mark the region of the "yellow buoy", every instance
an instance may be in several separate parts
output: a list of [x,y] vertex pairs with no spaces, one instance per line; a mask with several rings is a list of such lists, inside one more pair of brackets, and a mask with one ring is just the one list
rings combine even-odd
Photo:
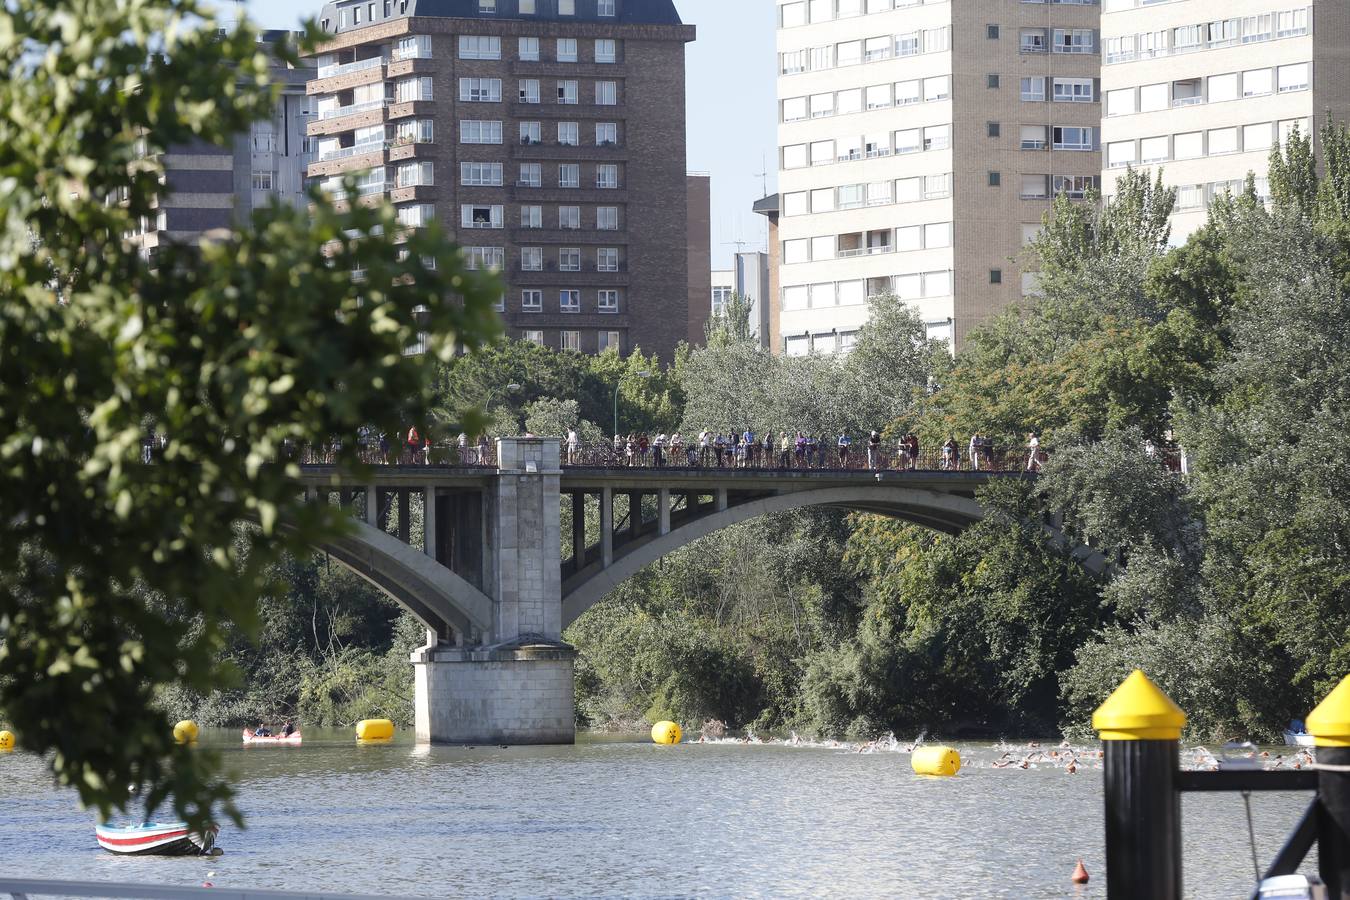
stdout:
[[395,727],[393,722],[388,719],[373,719],[359,721],[356,726],[356,735],[358,740],[365,741],[373,741],[390,740],[394,735]]
[[191,744],[197,742],[199,731],[198,727],[194,721],[190,720],[182,720],[175,725],[173,729],[173,736],[177,744]]
[[1306,719],[1307,731],[1314,735],[1316,746],[1329,748],[1350,747],[1350,676],[1346,676],[1339,684],[1315,709]]
[[911,756],[911,765],[915,774],[934,776],[948,777],[956,775],[961,767],[961,757],[956,749],[946,746],[925,746],[914,749]]
[[658,744],[671,745],[680,743],[682,736],[682,731],[679,725],[670,721],[662,721],[657,723],[652,728],[651,733],[652,741]]
[[0,752],[5,753],[14,752],[16,740],[13,733],[7,730],[0,730]]

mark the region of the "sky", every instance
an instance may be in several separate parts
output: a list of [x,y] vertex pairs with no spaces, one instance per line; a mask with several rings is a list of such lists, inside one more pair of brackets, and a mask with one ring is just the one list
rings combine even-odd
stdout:
[[[766,220],[750,210],[754,201],[776,189],[775,8],[771,0],[674,0],[683,20],[698,27],[698,40],[687,48],[688,171],[712,174],[712,251],[714,268],[729,268],[737,241],[744,241],[746,250],[765,249]],[[246,0],[249,17],[264,28],[290,28],[319,11],[323,0]]]

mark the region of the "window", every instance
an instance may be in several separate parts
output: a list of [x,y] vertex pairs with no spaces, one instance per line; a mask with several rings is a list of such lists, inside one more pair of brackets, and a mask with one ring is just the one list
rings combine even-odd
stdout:
[[1001,136],[1001,124],[997,122],[987,122],[986,127],[987,137],[992,138],[997,138]]
[[430,204],[415,204],[398,207],[397,218],[400,225],[409,228],[422,227],[431,223],[435,217],[435,207]]
[[989,284],[1002,284],[1002,271],[1003,270],[997,268],[989,270]]
[[1172,47],[1175,52],[1180,53],[1201,49],[1203,45],[1203,27],[1197,24],[1179,27],[1172,29]]
[[543,267],[543,250],[539,247],[521,247],[521,269],[524,271],[542,271]]
[[1090,78],[1055,78],[1053,82],[1053,99],[1057,102],[1092,102],[1096,99],[1094,93],[1094,81]]
[[503,182],[503,165],[499,163],[473,162],[461,162],[461,184],[465,186],[501,186]]
[[502,86],[501,79],[495,78],[461,78],[459,82],[459,100],[463,102],[500,102],[502,98]]
[[1107,145],[1107,168],[1114,168],[1123,167],[1135,164],[1136,159],[1135,154],[1135,141],[1123,141],[1121,142],[1114,142]]
[[558,184],[560,188],[577,188],[580,184],[580,168],[578,164],[559,164]]
[[1308,34],[1308,10],[1304,8],[1278,13],[1277,36],[1281,38]]
[[599,207],[597,210],[597,221],[596,226],[597,230],[618,230],[618,207]]
[[525,61],[538,61],[540,58],[540,46],[538,37],[520,37],[518,40],[518,55],[520,60]]
[[986,84],[988,89],[998,89],[1000,86],[1000,76],[997,74],[988,74],[986,77]]
[[597,15],[603,17],[612,17],[616,16],[616,0],[597,0]]
[[540,187],[542,183],[542,165],[539,163],[522,163],[520,166],[518,185],[525,187]]
[[1305,63],[1282,66],[1278,68],[1278,89],[1281,93],[1308,89],[1310,84],[1309,75],[1309,65]]
[[1022,29],[1019,34],[1019,49],[1023,52],[1046,52],[1046,33],[1044,29]]
[[783,263],[788,264],[804,263],[809,261],[809,241],[805,239],[794,239],[783,241]]
[[560,312],[579,313],[581,309],[580,296],[580,290],[563,290],[559,291]]
[[619,251],[615,248],[600,248],[597,252],[597,270],[603,272],[618,272],[620,269],[619,258]]
[[497,0],[478,0],[478,10],[480,14],[495,14],[497,11]]
[[573,272],[581,270],[581,252],[579,248],[561,248],[559,251],[559,267],[560,271],[571,271]]
[[922,95],[921,82],[917,80],[900,82],[894,84],[895,92],[895,106],[909,105],[920,102]]
[[920,130],[916,129],[905,129],[894,132],[894,148],[896,154],[911,153],[921,151],[922,145]]
[[598,311],[602,313],[617,313],[619,308],[618,290],[600,290],[597,295],[598,305]]
[[518,86],[518,98],[520,103],[527,104],[538,104],[540,101],[540,82],[536,79],[524,79],[519,81]]
[[1049,195],[1048,188],[1048,179],[1046,175],[1024,174],[1021,181],[1020,195],[1022,199],[1048,199]]
[[255,122],[251,129],[252,153],[270,153],[275,152],[275,141],[273,123],[269,120]]
[[1190,132],[1174,135],[1173,140],[1173,159],[1180,160],[1200,158],[1204,155],[1203,132]]
[[598,81],[596,84],[596,105],[617,105],[617,82],[611,81]]
[[807,24],[806,5],[804,1],[784,4],[780,8],[780,27],[789,28]]
[[1269,150],[1273,141],[1273,125],[1269,122],[1247,125],[1243,127],[1243,148],[1244,152]]
[[1210,76],[1207,83],[1208,87],[1208,102],[1213,103],[1233,100],[1239,98],[1239,76],[1235,73]]
[[498,270],[503,269],[504,252],[502,247],[463,247],[462,251],[465,257],[467,267],[471,270],[491,269]]
[[391,55],[394,60],[404,60],[418,58],[432,58],[431,38],[427,35],[400,37]]
[[575,330],[562,330],[560,345],[562,351],[573,351],[575,352],[580,350],[580,332]]
[[836,143],[832,140],[812,142],[810,146],[810,162],[811,166],[825,165],[836,161],[834,148]]
[[520,144],[525,145],[538,144],[542,143],[541,130],[541,123],[536,121],[531,122],[527,121],[523,121],[519,123],[519,132]]
[[521,340],[528,343],[532,343],[540,346],[544,345],[543,330],[523,330]]
[[836,115],[842,115],[852,114],[862,111],[862,88],[839,91],[836,98]]
[[943,52],[949,49],[949,31],[947,26],[933,29],[925,29],[923,33],[923,49],[925,53]]
[[620,331],[600,331],[598,334],[598,348],[601,353],[611,348],[621,353]]
[[1047,125],[1021,125],[1020,130],[1020,150],[1044,150],[1047,145]]
[[1164,136],[1141,139],[1139,146],[1140,150],[1139,157],[1141,164],[1146,164],[1165,161],[1169,158],[1169,138]]
[[1053,148],[1057,150],[1091,151],[1096,147],[1095,128],[1055,126],[1052,130]]
[[1170,85],[1166,83],[1145,85],[1140,88],[1140,95],[1139,112],[1161,111],[1170,108]]
[[595,127],[595,142],[597,146],[617,146],[617,123],[597,123]]
[[461,120],[460,125],[460,142],[464,144],[502,144],[502,123],[498,121],[472,120]]
[[428,101],[433,99],[433,79],[428,77],[402,79],[396,83],[396,101],[401,103],[419,101]]
[[557,139],[559,145],[568,146],[579,146],[579,128],[577,123],[573,122],[559,122],[557,125]]
[[782,157],[782,168],[787,169],[801,168],[808,165],[807,149],[805,144],[786,145],[781,149]]
[[1054,29],[1052,48],[1054,53],[1085,54],[1096,53],[1094,32],[1090,29]]
[[1273,73],[1270,68],[1245,71],[1242,76],[1243,96],[1248,97],[1271,94],[1273,90]]
[[1217,155],[1237,152],[1238,148],[1237,144],[1238,138],[1236,128],[1222,128],[1208,130],[1208,155]]
[[594,47],[595,63],[615,63],[617,59],[617,48],[616,41],[612,39],[596,39]]
[[996,24],[986,24],[986,38],[992,40],[998,40],[1000,37],[1000,26]]
[[538,229],[542,228],[542,206],[536,205],[525,205],[520,208],[520,224],[522,228],[531,229]]
[[398,123],[396,136],[398,143],[404,144],[417,143],[432,143],[434,138],[434,124],[432,119],[416,119],[414,120],[403,120]]
[[501,58],[500,36],[483,36],[461,35],[458,42],[460,59],[471,59],[494,60]]
[[461,208],[461,227],[469,229],[499,229],[504,227],[504,207],[500,205],[485,205],[463,204]]
[[536,0],[519,0],[518,7],[519,14],[526,15],[532,15],[537,12],[536,5]]
[[1136,96],[1133,88],[1127,88],[1106,92],[1106,116],[1114,116],[1132,114],[1136,112]]
[[617,189],[619,186],[619,179],[618,166],[611,164],[602,164],[597,166],[596,183],[596,188],[609,189]]
[[558,11],[560,15],[565,15],[570,16],[575,15],[575,0],[558,0]]
[[924,150],[936,150],[948,148],[950,144],[950,125],[944,124],[924,128]]
[[557,102],[561,104],[577,104],[579,100],[578,82],[574,80],[557,82]]
[[781,117],[783,122],[790,122],[804,120],[808,117],[807,97],[802,97],[783,99],[781,109]]
[[252,175],[252,189],[256,191],[269,191],[273,190],[273,172],[254,172]]
[[924,199],[938,199],[947,197],[951,195],[951,181],[952,177],[950,173],[935,175],[924,176]]
[[1045,78],[1040,76],[1021,78],[1020,97],[1022,101],[1040,102],[1045,100]]
[[557,62],[570,62],[574,63],[578,61],[578,44],[576,38],[558,38],[556,44]]
[[924,101],[935,101],[950,98],[950,76],[945,76],[924,78]]
[[892,104],[892,85],[869,86],[866,90],[866,109],[871,110],[889,108]]
[[987,184],[991,187],[996,187],[1001,186],[1001,173],[997,171],[991,171],[987,173]]
[[563,230],[575,230],[581,228],[581,216],[580,207],[574,206],[560,206],[558,210],[558,216],[559,228]]
[[542,290],[522,290],[521,295],[521,307],[523,312],[541,312],[543,294]]
[[401,164],[396,171],[396,186],[400,188],[416,186],[428,186],[434,184],[434,173],[433,164],[429,161]]

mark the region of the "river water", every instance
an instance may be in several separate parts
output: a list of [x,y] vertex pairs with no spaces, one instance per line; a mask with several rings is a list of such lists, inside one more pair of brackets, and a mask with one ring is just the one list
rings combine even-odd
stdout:
[[[120,858],[97,849],[91,813],[79,810],[71,793],[54,789],[41,760],[20,753],[0,757],[0,875],[150,883],[317,890],[439,897],[703,897],[1105,898],[1101,774],[1089,766],[1073,775],[1049,764],[1023,770],[991,768],[1005,747],[959,744],[966,766],[956,779],[915,777],[904,752],[860,753],[843,748],[721,743],[661,747],[637,738],[583,737],[574,748],[419,748],[406,733],[388,745],[357,746],[349,733],[308,729],[303,747],[242,748],[236,731],[207,733],[203,739],[223,751],[249,822],[245,831],[226,824],[218,842],[227,851],[220,858]],[[1189,795],[1183,802],[1187,897],[1245,898],[1253,883],[1245,811],[1238,795]],[[1263,863],[1271,858],[1309,800],[1308,795],[1260,794],[1252,799],[1259,853]],[[1070,875],[1080,856],[1094,877],[1087,888],[1070,885]]]

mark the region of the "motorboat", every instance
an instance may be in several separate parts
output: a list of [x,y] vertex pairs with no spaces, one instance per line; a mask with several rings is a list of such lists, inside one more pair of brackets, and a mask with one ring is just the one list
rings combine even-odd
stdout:
[[1294,746],[1311,748],[1315,746],[1315,740],[1314,736],[1305,732],[1299,732],[1288,730],[1283,731],[1284,742],[1288,746]]
[[276,745],[297,746],[302,743],[301,732],[297,730],[288,735],[258,735],[253,730],[245,728],[243,732],[243,744],[248,745]]
[[172,823],[145,823],[138,825],[119,825],[105,824],[96,826],[97,841],[103,849],[121,855],[193,856],[211,854],[220,828],[216,825],[211,826],[204,832],[198,833],[191,831],[185,822]]

